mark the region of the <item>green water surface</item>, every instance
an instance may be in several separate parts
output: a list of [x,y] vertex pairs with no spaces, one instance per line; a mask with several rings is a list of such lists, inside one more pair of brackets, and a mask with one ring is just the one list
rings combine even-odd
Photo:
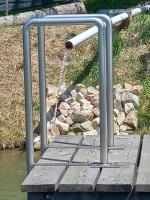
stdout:
[[16,150],[10,151],[12,150],[6,150],[4,151],[0,151],[0,200],[26,200],[26,194],[21,192],[20,186],[25,177],[26,173],[26,162],[25,153],[24,151]]

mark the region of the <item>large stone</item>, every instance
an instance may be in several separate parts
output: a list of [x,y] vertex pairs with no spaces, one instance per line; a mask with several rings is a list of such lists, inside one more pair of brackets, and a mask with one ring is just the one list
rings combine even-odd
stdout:
[[74,123],[75,121],[75,123],[80,122],[81,123],[87,121],[88,120],[92,120],[94,115],[92,111],[88,110],[83,110],[85,111],[75,111],[70,114],[70,116]]
[[75,133],[83,132],[84,130],[80,125],[80,123],[77,123],[73,124],[70,128],[70,130],[74,132]]
[[85,99],[81,99],[80,101],[80,105],[82,110],[92,110],[93,108],[93,106],[90,101],[89,101]]
[[69,94],[64,92],[65,93],[62,93],[59,95],[59,99],[63,101],[64,101],[69,98]]
[[74,99],[72,97],[68,97],[70,98],[65,99],[65,102],[69,104],[69,105],[73,103],[74,103]]
[[126,131],[129,131],[130,132],[134,130],[135,129],[130,126],[126,125]]
[[121,103],[121,94],[117,92],[115,93],[114,94],[114,99],[120,101]]
[[80,102],[80,100],[84,99],[84,95],[80,92],[78,94],[77,92],[76,101]]
[[60,113],[64,115],[66,118],[68,115],[68,110],[66,110],[60,109]]
[[122,107],[121,101],[116,99],[114,99],[114,109],[119,109],[117,110],[122,111],[123,108]]
[[113,87],[113,91],[116,92],[121,89],[122,89],[122,85],[120,84],[115,85]]
[[56,118],[61,122],[65,122],[65,116],[62,114],[61,114]]
[[96,95],[100,93],[99,92],[96,88],[95,90],[95,87],[88,87],[87,90],[87,95],[92,94]]
[[59,105],[58,109],[61,110],[62,109],[63,110],[67,110],[71,109],[70,105],[68,103],[64,102],[63,102]]
[[113,108],[113,113],[117,120],[118,115],[119,117],[120,111],[119,110],[115,108],[114,110]]
[[133,104],[134,103],[125,103],[124,108],[125,113],[126,115],[131,111],[135,110],[135,108]]
[[81,123],[80,127],[81,126],[82,129],[83,127],[84,131],[86,130],[87,131],[93,130],[92,123],[92,122],[88,120],[88,121]]
[[54,137],[50,134],[52,133],[48,133],[47,135],[48,143],[52,142],[55,138],[57,136]]
[[87,93],[87,89],[85,88],[82,88],[80,91],[85,97]]
[[60,135],[60,133],[59,129],[55,123],[54,121],[51,125],[51,129],[48,135],[49,135],[49,139],[51,135],[51,139],[53,139]]
[[127,93],[122,94],[122,100],[121,98],[123,106],[126,104],[124,103],[133,103],[134,106],[136,106],[134,107],[139,106],[139,97],[138,96],[133,94],[129,92],[125,92]]
[[91,101],[96,97],[94,96],[98,96],[94,94],[89,94],[85,96],[86,100]]
[[119,127],[117,123],[115,121],[114,123],[114,134],[118,134],[116,135],[120,134]]
[[40,136],[36,134],[34,134],[34,141],[33,142],[34,150],[40,150],[41,146],[41,143]]
[[74,123],[70,116],[69,116],[65,118],[64,122],[68,124],[70,126]]
[[58,128],[61,133],[65,133],[68,132],[69,128],[69,125],[66,123],[60,122],[56,117],[55,124],[56,124]]
[[54,96],[55,97],[49,97],[46,99],[47,111],[48,112],[52,106],[56,105],[58,102],[58,97]]
[[91,111],[93,110],[83,110],[85,111],[80,111],[86,114],[87,119],[92,121],[94,116],[93,112]]
[[137,128],[138,123],[137,122],[137,111],[132,111],[130,112],[129,112],[125,119],[124,123],[125,123],[131,127],[133,128]]
[[81,89],[84,89],[86,87],[82,84],[77,84],[75,87],[75,89],[77,93],[81,91]]
[[100,127],[100,117],[96,117],[98,118],[93,119],[92,124],[93,128],[97,130],[98,127]]
[[95,107],[93,108],[98,107],[99,107],[99,96],[96,95],[92,100],[91,98],[91,104]]
[[120,132],[124,132],[127,131],[127,126],[123,125],[121,125],[120,128]]
[[122,125],[125,119],[125,113],[124,112],[120,112],[117,118],[117,122],[119,126]]
[[58,87],[52,85],[48,85],[46,90],[47,92],[47,97],[53,96],[54,97],[58,97]]
[[98,117],[100,116],[100,111],[98,107],[94,108],[92,109],[94,110],[92,110],[95,116]]
[[[48,120],[47,125],[47,132],[49,132],[51,128],[51,124]],[[39,128],[40,128],[40,127],[39,126]],[[40,135],[40,132],[39,133]]]
[[80,103],[79,103],[76,101],[74,101],[74,102],[70,104],[71,110],[78,111],[80,111],[81,110]]
[[83,136],[86,137],[88,135],[98,135],[98,132],[95,130],[91,130],[93,131],[89,131],[83,132]]
[[51,121],[54,116],[55,110],[55,106],[51,106],[51,107],[47,113],[46,112],[46,117],[48,121]]
[[70,93],[74,101],[76,101],[77,93],[75,89],[70,92],[72,93]]
[[132,85],[127,83],[123,83],[122,87],[123,85],[123,88],[127,91],[125,92],[130,92],[132,88]]
[[125,136],[130,135],[126,132],[120,132],[116,135],[123,136]]
[[59,95],[63,94],[63,92],[64,94],[67,88],[65,83],[62,83],[59,88]]
[[133,86],[131,92],[132,93],[138,96],[140,95],[141,91],[143,88],[143,86],[141,85],[135,85],[137,86]]

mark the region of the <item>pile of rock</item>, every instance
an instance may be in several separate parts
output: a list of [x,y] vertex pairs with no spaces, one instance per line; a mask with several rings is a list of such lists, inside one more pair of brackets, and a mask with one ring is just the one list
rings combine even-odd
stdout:
[[[56,86],[49,85],[47,88],[47,125],[49,141],[55,137],[60,134],[81,134],[85,136],[88,135],[95,135],[99,134],[100,130],[100,122],[99,99],[99,87],[86,87],[82,84],[78,84],[75,86],[71,86],[67,89],[64,83],[59,90]],[[142,86],[140,85],[133,86],[124,82],[123,84],[118,84],[113,87],[114,91],[114,134],[127,134],[128,131],[134,131],[137,127],[137,113],[136,109],[139,105],[139,96],[141,89],[142,91]],[[40,142],[40,137],[36,135],[35,142],[36,145],[36,141]]]
[[114,129],[116,134],[122,134],[126,132],[133,131],[136,129],[138,124],[137,119],[137,110],[136,110],[139,105],[139,96],[142,89],[142,86],[140,85],[133,86],[129,84],[125,83],[121,84],[118,84],[113,87],[114,91]]

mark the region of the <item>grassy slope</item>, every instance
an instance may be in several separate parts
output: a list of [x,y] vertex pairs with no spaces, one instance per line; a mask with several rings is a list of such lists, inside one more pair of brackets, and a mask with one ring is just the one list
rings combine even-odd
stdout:
[[[140,99],[140,105],[138,115],[139,124],[138,127],[138,133],[145,134],[149,132],[150,126],[150,74],[148,74],[144,68],[143,64],[141,60],[141,57],[149,52],[150,52],[150,16],[145,14],[146,15],[141,14],[134,19],[130,24],[128,28],[123,30],[119,33],[114,33],[113,38],[114,65],[114,84],[125,82],[131,83],[132,85],[139,84],[143,85],[143,90]],[[89,59],[87,54],[87,58],[82,66],[77,66],[70,68],[67,78],[68,81],[73,80],[76,82],[81,82],[88,85],[96,85],[98,82],[98,78],[97,55],[97,51],[96,38],[91,42],[91,46],[93,54],[93,58]]]
[[[0,143],[7,143],[11,147],[18,146],[22,140],[24,140],[25,133],[24,120],[24,98],[23,63],[23,56],[22,33],[22,26],[1,26],[0,29],[0,94]],[[72,26],[58,26],[56,27],[46,28],[46,60],[47,66],[46,70],[47,84],[56,84],[57,86],[58,81],[59,71],[63,56],[65,51],[64,44],[65,41],[74,34],[78,34],[81,30],[85,30],[85,26],[80,26],[76,27]],[[34,126],[35,128],[39,121],[39,103],[38,99],[39,95],[38,88],[38,80],[37,45],[37,33],[36,29],[31,29],[31,39],[32,43],[31,47],[32,53],[32,63],[33,85],[33,121]],[[84,59],[84,55],[81,59],[80,53],[81,54],[90,48],[90,44],[86,43],[86,45],[79,47],[75,50],[72,51],[70,56],[67,61],[73,65],[80,65]],[[71,31],[75,29],[74,33]],[[80,56],[80,60],[78,59]]]

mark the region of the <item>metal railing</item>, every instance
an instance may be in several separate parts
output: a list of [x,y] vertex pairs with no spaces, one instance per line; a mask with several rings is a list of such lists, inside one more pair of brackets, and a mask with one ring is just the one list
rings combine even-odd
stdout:
[[150,6],[145,6],[145,7],[133,9],[130,14],[128,13],[122,13],[110,19],[107,15],[96,14],[78,15],[69,15],[47,16],[45,18],[37,19],[33,19],[27,22],[24,26],[23,34],[24,50],[24,69],[25,91],[25,104],[26,126],[26,135],[27,157],[27,168],[28,174],[34,165],[33,133],[32,112],[32,85],[31,62],[30,39],[30,26],[38,26],[38,48],[39,70],[39,83],[40,105],[40,125],[41,147],[41,156],[44,153],[47,146],[47,130],[46,107],[46,89],[45,66],[45,25],[52,26],[52,25],[85,24],[93,24],[97,25],[78,35],[66,43],[66,48],[72,48],[88,39],[98,33],[98,43],[99,51],[98,55],[99,63],[99,79],[100,77],[99,86],[100,90],[99,97],[100,101],[99,108],[101,109],[100,116],[101,125],[100,132],[100,167],[108,164],[108,149],[117,149],[114,147],[113,112],[113,87],[112,72],[113,68],[112,64],[113,60],[112,47],[112,25],[113,25],[129,18],[130,18],[130,15],[135,16],[135,15],[145,11],[150,10]]
[[[100,163],[103,164],[107,163],[107,156],[108,152],[107,143],[107,115],[106,90],[107,86],[106,81],[106,26],[104,22],[98,18],[92,16],[86,17],[80,17],[72,18],[70,14],[70,18],[59,18],[33,19],[27,22],[24,26],[23,32],[24,60],[24,70],[25,92],[25,104],[26,126],[26,143],[27,149],[26,147],[27,153],[27,172],[29,173],[33,167],[34,164],[33,135],[32,108],[32,85],[31,62],[30,39],[30,26],[39,26],[39,70],[40,94],[40,98],[43,102],[43,104],[40,103],[40,115],[42,119],[40,119],[40,128],[42,128],[41,137],[42,154],[45,150],[45,145],[47,145],[46,132],[46,111],[46,105],[45,103],[46,95],[44,91],[45,85],[45,65],[44,52],[44,38],[41,32],[43,29],[42,27],[46,25],[56,25],[61,24],[59,25],[76,24],[90,24],[94,23],[98,28],[98,41],[99,51],[98,55],[99,61],[99,72],[100,80],[99,84],[101,92],[100,94],[101,122],[101,132],[100,137],[101,145],[100,152],[101,156],[100,159]],[[41,52],[43,56],[41,58]]]

